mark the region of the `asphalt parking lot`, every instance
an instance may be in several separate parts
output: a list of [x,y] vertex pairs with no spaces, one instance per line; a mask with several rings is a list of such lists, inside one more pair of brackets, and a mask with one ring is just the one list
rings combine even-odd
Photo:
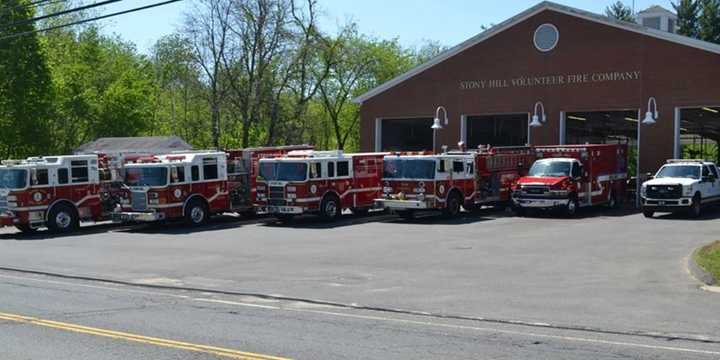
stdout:
[[363,217],[345,216],[336,224],[326,224],[315,218],[303,218],[284,225],[267,219],[243,220],[227,216],[218,218],[205,228],[191,229],[175,224],[166,225],[119,227],[108,224],[85,226],[77,235],[55,236],[44,233],[24,237],[7,228],[0,233],[0,263],[4,269],[20,269],[144,284],[219,291],[228,294],[265,296],[287,300],[328,302],[360,308],[485,321],[500,324],[514,324],[605,333],[651,335],[690,340],[720,341],[720,323],[714,315],[720,310],[720,294],[703,291],[686,270],[687,256],[699,245],[718,239],[720,211],[712,211],[697,221],[669,215],[648,220],[638,214],[603,210],[585,210],[578,219],[548,217],[518,218],[501,211],[489,210],[455,219],[429,217],[408,221],[384,213]]

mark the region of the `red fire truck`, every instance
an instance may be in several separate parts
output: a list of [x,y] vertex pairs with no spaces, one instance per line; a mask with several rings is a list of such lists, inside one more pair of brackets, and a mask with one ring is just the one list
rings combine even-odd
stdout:
[[525,174],[534,160],[535,154],[530,147],[498,147],[496,148],[482,148],[472,151],[461,151],[438,154],[405,155],[401,154],[386,156],[384,160],[383,196],[376,200],[379,207],[392,209],[403,217],[411,218],[416,210],[440,210],[449,216],[457,216],[463,207],[468,210],[473,210],[482,206],[509,202],[513,182]]
[[627,175],[627,145],[607,144],[598,145],[569,145],[536,147],[538,161],[534,163],[528,175],[518,180],[514,187],[513,198],[514,209],[521,215],[528,209],[561,209],[569,216],[575,215],[579,207],[606,204],[611,207],[615,207],[624,199]]
[[234,212],[246,215],[254,213],[255,196],[255,179],[258,169],[258,162],[261,158],[278,156],[297,149],[312,149],[311,145],[257,148],[227,151],[203,151],[183,153],[177,153],[141,158],[134,162],[126,164],[125,179],[126,191],[122,201],[121,209],[113,214],[113,219],[117,222],[149,222],[170,219],[184,219],[188,224],[197,225],[204,224],[211,215],[226,212]]
[[123,162],[128,158],[122,155],[96,155],[85,155],[33,157],[24,160],[6,160],[0,168],[0,226],[14,226],[25,233],[32,232],[44,226],[55,232],[69,232],[78,228],[80,220],[102,221],[108,218],[119,201],[119,196]]
[[380,193],[381,187],[380,183],[384,153],[345,154],[341,151],[294,151],[284,157],[260,160],[260,169],[257,186],[259,211],[276,215],[283,220],[290,220],[293,216],[305,213],[317,213],[329,220],[337,219],[344,209],[350,209],[355,213],[364,213],[373,207],[374,200]]

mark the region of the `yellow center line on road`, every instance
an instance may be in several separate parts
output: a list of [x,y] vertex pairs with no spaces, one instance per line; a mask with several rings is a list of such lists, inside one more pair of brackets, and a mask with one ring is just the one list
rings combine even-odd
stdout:
[[253,353],[218,347],[198,344],[145,336],[79,325],[49,320],[26,316],[0,312],[0,320],[10,321],[20,323],[33,325],[84,334],[152,345],[182,350],[209,354],[227,358],[246,360],[290,360],[285,358]]

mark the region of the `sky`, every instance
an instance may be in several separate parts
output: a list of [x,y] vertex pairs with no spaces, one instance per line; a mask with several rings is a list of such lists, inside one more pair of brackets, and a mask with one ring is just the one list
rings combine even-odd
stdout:
[[[481,26],[499,23],[539,3],[541,0],[442,0],[319,0],[321,11],[321,30],[332,33],[342,25],[350,21],[356,22],[362,33],[384,39],[398,38],[401,44],[407,47],[421,46],[426,41],[436,41],[445,46],[453,46],[481,32]],[[99,22],[106,33],[116,33],[126,40],[133,42],[141,52],[147,53],[157,39],[174,31],[182,24],[184,15],[191,9],[192,0],[184,0],[180,2],[156,8],[103,20]],[[605,7],[616,0],[555,0],[559,3],[602,14]],[[109,13],[155,3],[161,0],[126,0],[106,7],[100,12]],[[638,12],[653,5],[660,5],[672,10],[671,0],[635,0],[635,7]],[[633,0],[625,0],[627,6],[632,6]]]

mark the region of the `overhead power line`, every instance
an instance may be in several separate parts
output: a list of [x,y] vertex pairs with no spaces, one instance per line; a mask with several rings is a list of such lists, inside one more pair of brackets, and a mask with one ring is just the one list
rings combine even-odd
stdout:
[[9,5],[0,9],[2,14],[8,13],[14,9],[21,9],[35,7],[43,6],[53,4],[68,1],[66,0],[40,0],[24,4],[15,5],[11,6]]
[[131,9],[113,13],[95,17],[73,22],[49,27],[46,28],[29,31],[13,34],[4,37],[0,37],[0,41],[19,37],[36,33],[44,32],[49,31],[81,24],[117,16],[135,12],[166,5],[173,3],[179,2],[184,0],[170,0],[166,1],[149,5]]
[[95,3],[74,8],[61,11],[54,13],[36,17],[29,19],[23,20],[8,24],[2,27],[7,28],[26,24],[31,23],[42,20],[61,16],[97,7],[119,2],[124,0],[106,0],[99,2]]

